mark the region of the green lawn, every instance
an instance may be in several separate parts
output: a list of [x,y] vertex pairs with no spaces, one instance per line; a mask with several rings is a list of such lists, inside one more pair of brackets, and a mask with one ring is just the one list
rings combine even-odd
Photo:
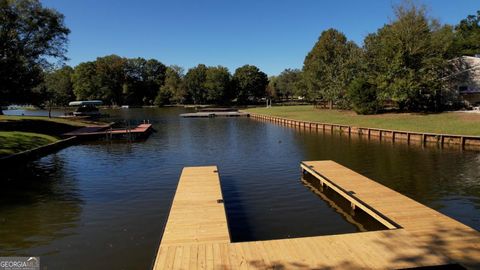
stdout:
[[433,114],[395,113],[382,114],[376,115],[358,115],[351,111],[346,111],[322,109],[314,109],[313,106],[280,106],[268,108],[257,108],[247,109],[248,112],[277,116],[291,119],[348,125],[362,127],[378,128],[420,132],[450,134],[471,135],[480,136],[480,113],[465,113],[449,112]]
[[31,149],[45,145],[51,143],[58,141],[58,139],[52,136],[41,134],[25,132],[9,131],[0,131],[0,156],[12,154]]
[[46,121],[73,126],[83,127],[84,126],[98,125],[105,124],[105,123],[98,122],[80,119],[62,118],[58,117],[54,117],[50,118],[41,116],[20,116],[0,115],[0,122],[13,121]]

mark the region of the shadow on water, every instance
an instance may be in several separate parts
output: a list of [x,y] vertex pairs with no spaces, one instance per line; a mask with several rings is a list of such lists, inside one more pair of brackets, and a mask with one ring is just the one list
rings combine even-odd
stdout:
[[302,183],[311,191],[324,201],[333,209],[339,214],[348,222],[356,226],[359,232],[370,231],[384,230],[389,229],[373,218],[365,212],[358,208],[352,209],[350,202],[333,190],[327,187],[320,184],[320,181],[310,174],[302,174]]
[[54,240],[71,234],[77,225],[82,209],[82,200],[78,197],[75,179],[65,176],[63,160],[54,155],[50,155],[41,161],[2,169],[2,189],[6,191],[0,197],[0,244],[1,256],[22,256],[32,255],[27,252],[30,248],[49,243]]

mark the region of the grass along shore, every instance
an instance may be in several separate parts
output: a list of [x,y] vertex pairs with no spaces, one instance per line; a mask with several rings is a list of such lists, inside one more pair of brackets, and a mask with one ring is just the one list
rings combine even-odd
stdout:
[[49,135],[34,133],[27,132],[9,131],[0,131],[0,157],[13,154],[32,149],[52,143],[56,142],[60,139]]
[[4,115],[0,115],[0,123],[3,122],[9,122],[32,121],[45,121],[53,123],[63,124],[72,126],[81,127],[88,126],[99,125],[106,124],[101,122],[80,119],[67,118],[55,117],[49,118],[45,116],[20,116]]
[[39,116],[16,116],[0,115],[0,143],[0,157],[10,155],[42,146],[59,141],[62,134],[85,126],[92,126],[106,123],[91,121],[83,119],[51,118]]
[[352,111],[333,110],[323,109],[316,109],[310,105],[305,106],[282,106],[267,108],[251,108],[244,111],[254,113],[274,116],[297,120],[337,124],[347,125],[359,127],[374,128],[417,132],[464,135],[476,136],[480,136],[480,113],[472,113],[448,112],[433,114],[401,113],[392,113],[373,115],[358,115]]

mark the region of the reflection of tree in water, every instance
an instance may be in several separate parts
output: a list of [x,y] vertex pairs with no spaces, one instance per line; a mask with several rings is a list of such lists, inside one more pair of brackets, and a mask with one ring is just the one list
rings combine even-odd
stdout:
[[63,160],[56,155],[50,155],[42,160],[8,168],[2,168],[3,173],[2,188],[0,199],[0,243],[1,256],[7,256],[18,255],[26,249],[48,243],[57,238],[70,234],[68,230],[76,226],[80,215],[82,202],[77,193],[76,180],[65,176]]

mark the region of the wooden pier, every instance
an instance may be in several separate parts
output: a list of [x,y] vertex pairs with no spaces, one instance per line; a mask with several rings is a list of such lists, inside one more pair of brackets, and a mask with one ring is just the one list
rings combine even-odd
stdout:
[[164,269],[399,269],[448,265],[454,269],[480,268],[480,236],[479,232],[382,185],[332,161],[312,161],[301,163],[302,172],[313,175],[325,188],[331,188],[351,203],[355,211],[364,211],[386,226],[386,230],[333,235],[235,243],[230,242],[225,213],[223,206],[219,178],[216,167],[201,167],[185,168],[182,173],[153,268],[157,270]]
[[109,139],[113,139],[122,137],[126,137],[130,139],[136,139],[144,137],[148,135],[153,129],[151,124],[145,123],[137,126],[131,129],[127,128],[113,129],[108,125],[101,126],[85,127],[78,129],[68,133],[63,134],[63,136],[75,136],[79,138],[100,138],[104,137]]
[[180,114],[181,117],[186,118],[204,118],[225,117],[249,117],[249,113],[234,111],[212,111],[210,112],[202,112],[188,113]]

